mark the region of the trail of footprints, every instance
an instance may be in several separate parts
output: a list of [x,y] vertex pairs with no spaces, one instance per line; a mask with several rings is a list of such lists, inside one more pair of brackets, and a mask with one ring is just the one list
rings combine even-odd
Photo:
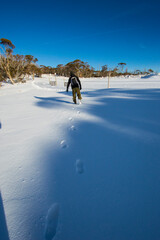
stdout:
[[[60,145],[62,149],[64,149],[68,147],[67,142],[66,144],[66,140],[61,140]],[[76,127],[72,124],[69,129],[72,131],[76,131],[77,130]],[[71,123],[72,122],[74,121],[73,117],[69,117],[68,119]],[[81,114],[80,113],[80,111],[77,111],[77,115]],[[75,110],[74,106],[72,109]]]
[[[54,203],[49,209],[46,216],[45,227],[45,232],[44,234],[45,240],[53,240],[57,232],[57,228],[59,216],[59,208],[60,208],[58,203]],[[80,159],[76,159],[75,163],[75,167],[76,173],[81,174],[84,172],[84,165],[82,160]],[[68,148],[69,146],[67,144],[66,140],[61,140],[60,145],[61,148],[64,149]],[[75,131],[76,129],[76,127],[72,124],[71,124],[70,129],[71,131]],[[73,123],[74,119],[71,117],[69,117],[68,120],[72,123]],[[78,112],[75,114],[79,115],[80,113],[80,111],[76,111]],[[74,110],[75,110],[75,108],[71,108]]]
[[[78,159],[77,158],[75,165],[76,171],[78,174],[82,174],[84,171],[84,165],[82,160]],[[62,140],[60,143],[61,148],[64,149],[68,148],[68,146],[66,142],[66,140]],[[75,126],[73,124],[70,126],[70,130],[72,131],[76,131],[77,130]],[[72,122],[74,121],[73,117],[69,117],[68,119],[71,123]],[[76,115],[80,115],[80,111],[78,111],[77,110]],[[73,110],[75,110],[74,106],[72,109]]]

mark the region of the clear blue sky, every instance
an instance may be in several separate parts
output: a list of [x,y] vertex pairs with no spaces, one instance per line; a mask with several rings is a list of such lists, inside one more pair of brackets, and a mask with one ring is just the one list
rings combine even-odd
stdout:
[[13,1],[9,0],[1,2],[0,9],[0,17],[1,21],[0,32],[0,38],[7,38],[16,46],[15,53],[24,54],[30,54],[38,58],[40,64],[54,67],[58,64],[65,64],[76,59],[81,59],[97,69],[106,63],[110,67],[116,66],[120,62],[126,62],[129,70],[151,68],[160,72],[160,0],[124,0],[120,1],[116,0],[99,0],[63,1],[53,0],[39,1],[35,0],[21,1]]

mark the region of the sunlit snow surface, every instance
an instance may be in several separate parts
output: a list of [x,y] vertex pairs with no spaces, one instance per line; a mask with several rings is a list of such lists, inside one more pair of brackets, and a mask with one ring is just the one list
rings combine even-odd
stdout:
[[110,89],[107,88],[108,84],[107,78],[81,79],[82,85],[82,105],[73,105],[71,91],[65,92],[64,82],[68,79],[61,77],[57,77],[57,87],[49,85],[50,76],[45,76],[31,80],[25,84],[12,85],[4,84],[0,90],[0,189],[0,239],[5,240],[126,240],[160,240],[160,234],[160,138],[160,75],[144,78],[137,77],[123,78],[110,78]]

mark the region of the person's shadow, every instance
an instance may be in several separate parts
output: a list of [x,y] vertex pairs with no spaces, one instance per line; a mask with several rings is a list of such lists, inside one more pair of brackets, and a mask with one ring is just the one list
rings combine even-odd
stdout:
[[3,204],[2,196],[1,195],[1,191],[0,194],[0,239],[5,240],[9,240],[9,235],[7,226],[5,214]]

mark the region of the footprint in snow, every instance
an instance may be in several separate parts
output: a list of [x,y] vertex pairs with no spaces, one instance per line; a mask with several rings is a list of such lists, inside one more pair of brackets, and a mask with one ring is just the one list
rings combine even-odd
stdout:
[[54,203],[50,208],[48,211],[46,218],[45,227],[45,239],[48,240],[53,240],[54,236],[55,237],[57,230],[58,221],[59,215],[59,205],[58,203]]
[[69,120],[72,121],[73,119],[74,118],[70,117]]
[[80,114],[80,111],[77,111],[77,114]]
[[82,160],[78,159],[76,161],[76,171],[78,174],[82,174],[84,171],[84,165]]
[[61,148],[65,149],[66,147],[67,149],[67,145],[65,140],[63,140],[60,142]]
[[77,130],[76,129],[74,125],[73,125],[69,128],[73,131]]

